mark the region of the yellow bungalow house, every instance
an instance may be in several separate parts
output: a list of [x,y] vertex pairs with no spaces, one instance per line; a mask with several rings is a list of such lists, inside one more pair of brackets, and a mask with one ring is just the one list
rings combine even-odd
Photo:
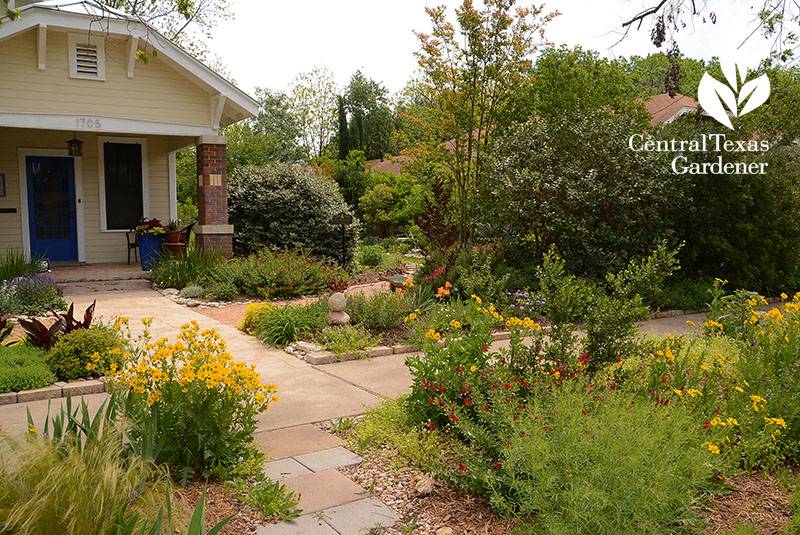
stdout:
[[[220,128],[255,115],[257,102],[143,22],[91,0],[50,0],[38,2],[9,0],[22,13],[15,21],[0,14],[0,239],[0,251],[16,249],[54,261],[97,263],[126,261],[127,253],[125,234],[140,218],[177,219],[175,151],[193,145],[197,146],[199,224],[194,228],[198,244],[230,253],[233,229],[227,222],[226,140],[217,134]],[[137,59],[139,50],[147,54],[148,62]]]

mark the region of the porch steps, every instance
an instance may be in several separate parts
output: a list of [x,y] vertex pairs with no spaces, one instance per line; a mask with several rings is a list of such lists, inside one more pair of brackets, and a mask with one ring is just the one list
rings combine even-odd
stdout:
[[91,264],[89,265],[53,266],[51,275],[59,288],[67,295],[79,295],[104,292],[145,290],[152,289],[151,272],[143,272],[137,265],[115,264]]
[[65,281],[56,283],[65,295],[82,295],[94,293],[101,293],[119,291],[131,291],[152,290],[152,282],[147,279],[124,279],[122,280],[75,281]]

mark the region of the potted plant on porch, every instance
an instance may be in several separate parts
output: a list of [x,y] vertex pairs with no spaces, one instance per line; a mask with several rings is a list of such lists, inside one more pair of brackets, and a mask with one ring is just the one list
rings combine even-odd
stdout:
[[166,230],[159,219],[154,218],[148,220],[144,219],[137,224],[136,229],[141,267],[143,271],[149,271],[157,264]]

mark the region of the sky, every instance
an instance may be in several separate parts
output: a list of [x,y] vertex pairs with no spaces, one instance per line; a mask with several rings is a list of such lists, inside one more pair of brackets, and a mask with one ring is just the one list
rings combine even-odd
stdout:
[[[256,86],[285,91],[296,75],[322,64],[333,72],[340,87],[345,85],[354,71],[360,69],[368,76],[382,82],[392,92],[400,90],[417,69],[414,52],[418,47],[414,31],[427,31],[431,28],[424,7],[444,4],[453,9],[461,0],[230,0],[233,19],[220,23],[209,44],[212,51],[221,58],[231,76],[242,89],[252,93]],[[621,43],[612,47],[618,40],[622,20],[657,2],[651,0],[536,0],[536,4],[544,2],[547,10],[557,10],[562,13],[547,28],[547,39],[557,45],[581,46],[595,50],[605,57],[644,55],[660,51],[649,40],[650,22],[632,33]],[[740,0],[707,0],[717,14],[717,24],[698,24],[679,33],[680,50],[687,56],[705,59],[734,56],[755,67],[769,52],[769,43],[757,34],[741,48],[737,47],[753,26],[754,15],[749,2]]]

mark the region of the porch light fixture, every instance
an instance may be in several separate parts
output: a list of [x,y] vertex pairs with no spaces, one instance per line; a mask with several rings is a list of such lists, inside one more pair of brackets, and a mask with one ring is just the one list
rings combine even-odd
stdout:
[[68,155],[72,157],[81,157],[82,153],[83,141],[76,138],[74,134],[72,139],[67,141],[68,151]]

